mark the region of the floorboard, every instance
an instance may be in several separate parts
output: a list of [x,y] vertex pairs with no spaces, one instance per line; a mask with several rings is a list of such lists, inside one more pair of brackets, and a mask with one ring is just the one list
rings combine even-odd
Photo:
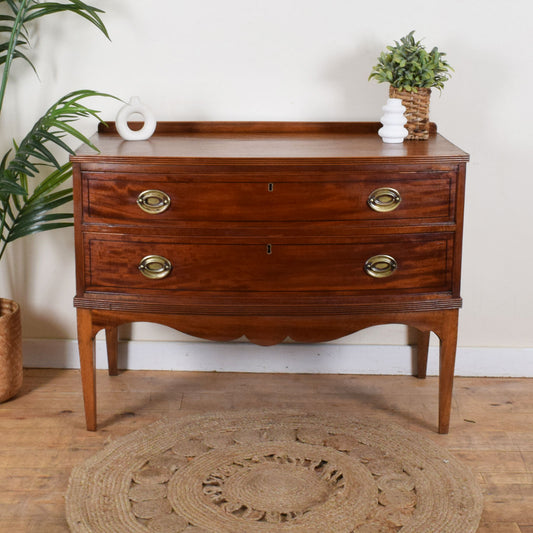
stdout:
[[437,435],[437,378],[421,380],[407,376],[373,376],[126,371],[113,378],[99,370],[97,379],[99,431],[92,433],[85,430],[79,370],[31,369],[25,371],[24,388],[16,398],[0,405],[0,532],[59,533],[69,531],[64,516],[64,497],[71,469],[102,448],[106,442],[133,431],[163,417],[211,411],[261,407],[301,409],[307,411],[328,409],[338,413],[378,415],[424,435],[447,449],[474,471],[483,489],[485,502],[479,533],[533,533],[533,384],[531,379],[485,378],[456,378],[455,382],[450,434]]

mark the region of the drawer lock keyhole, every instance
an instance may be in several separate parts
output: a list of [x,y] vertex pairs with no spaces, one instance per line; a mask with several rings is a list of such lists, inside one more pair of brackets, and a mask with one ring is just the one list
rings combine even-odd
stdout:
[[267,244],[266,249],[266,251],[267,255],[271,255],[272,253],[272,246],[271,244]]

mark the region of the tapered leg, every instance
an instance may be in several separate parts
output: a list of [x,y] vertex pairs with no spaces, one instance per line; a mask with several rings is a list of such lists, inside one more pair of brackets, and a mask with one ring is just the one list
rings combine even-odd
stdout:
[[427,366],[429,345],[430,335],[430,331],[425,331],[417,330],[417,362],[416,377],[422,379],[426,378],[427,374]]
[[114,376],[118,375],[118,328],[113,326],[105,328],[106,343],[108,363],[108,372],[110,376]]
[[92,431],[96,431],[96,390],[95,367],[94,335],[92,329],[92,320],[91,311],[86,309],[77,309],[78,340],[80,364],[85,412],[87,430]]
[[458,321],[458,310],[450,310],[445,312],[445,318],[442,330],[439,335],[440,341],[440,360],[439,383],[439,425],[438,429],[439,433],[444,434],[448,433],[449,429],[454,373],[456,353]]

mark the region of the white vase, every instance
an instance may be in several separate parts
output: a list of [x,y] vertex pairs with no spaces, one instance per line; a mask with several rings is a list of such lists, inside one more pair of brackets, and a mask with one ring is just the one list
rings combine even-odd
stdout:
[[404,139],[408,134],[408,130],[402,126],[406,125],[407,120],[404,114],[406,109],[402,104],[401,99],[395,98],[389,98],[386,105],[382,107],[384,114],[380,120],[383,125],[378,132],[384,143],[402,143]]
[[[115,123],[117,131],[124,140],[132,141],[149,139],[155,131],[156,125],[155,117],[152,111],[140,101],[139,97],[134,96],[130,98],[129,103],[122,107],[117,114]],[[141,115],[144,123],[140,130],[133,130],[128,126],[128,121],[133,114]]]

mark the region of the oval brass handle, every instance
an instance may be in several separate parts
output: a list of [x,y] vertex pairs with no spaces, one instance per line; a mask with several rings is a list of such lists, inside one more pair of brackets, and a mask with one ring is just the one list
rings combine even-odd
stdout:
[[150,214],[158,214],[164,212],[170,205],[170,199],[169,195],[162,191],[158,190],[147,190],[140,193],[137,199],[137,203],[141,210]]
[[368,198],[367,202],[371,209],[378,212],[389,212],[395,210],[400,204],[402,200],[400,193],[395,189],[388,187],[379,188],[371,192]]
[[382,278],[387,277],[393,274],[397,268],[397,264],[396,260],[392,257],[388,255],[377,255],[370,258],[365,262],[364,269],[367,274],[372,277],[377,278]]
[[147,278],[152,279],[163,279],[172,271],[172,263],[165,257],[157,255],[148,255],[141,260],[138,266],[139,271]]

